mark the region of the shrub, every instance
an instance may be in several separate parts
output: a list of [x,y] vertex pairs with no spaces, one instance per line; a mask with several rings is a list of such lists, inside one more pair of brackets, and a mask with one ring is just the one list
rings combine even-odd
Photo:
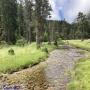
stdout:
[[54,42],[55,47],[56,46],[58,46],[58,43],[56,39]]
[[12,49],[8,50],[8,54],[11,55],[15,55],[14,50],[11,48]]
[[18,40],[17,39],[16,45],[19,46],[24,46],[26,42],[27,41],[23,38]]
[[60,38],[56,41],[58,41],[58,44],[64,44],[64,40],[63,42],[62,38]]
[[41,50],[44,52],[49,53],[48,49],[46,47]]
[[0,41],[0,48],[3,48],[5,46],[6,47],[8,45],[6,41]]

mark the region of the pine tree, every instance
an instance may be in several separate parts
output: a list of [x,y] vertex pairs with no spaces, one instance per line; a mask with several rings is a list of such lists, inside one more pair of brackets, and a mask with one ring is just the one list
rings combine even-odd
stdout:
[[78,32],[81,32],[80,36],[81,34],[81,40],[83,41],[87,33],[87,26],[88,22],[86,16],[87,15],[85,15],[81,12],[79,12],[77,19],[77,24],[78,22],[77,29],[78,27]]
[[2,12],[3,18],[3,22],[5,33],[5,41],[9,44],[15,44],[16,40],[15,34],[17,27],[17,1],[15,0],[2,0]]
[[32,39],[31,41],[32,37],[31,34],[32,30],[31,32],[32,22],[32,16],[33,8],[32,10],[33,5],[32,0],[25,0],[25,17],[26,29],[26,37],[27,41],[31,43]]
[[36,22],[36,38],[37,48],[40,48],[40,46],[42,39],[43,35],[42,37],[42,31],[44,28],[44,24],[46,19],[50,13],[51,8],[50,7],[48,1],[49,0],[35,0],[36,6],[35,4],[35,8]]
[[5,36],[5,31],[3,29],[3,17],[2,10],[3,6],[2,8],[2,1],[4,0],[0,0],[0,41],[5,40],[4,34]]
[[2,9],[1,4],[1,0],[0,1],[0,32],[1,30],[1,26],[2,22],[1,18],[2,20],[2,14],[1,7]]
[[25,27],[24,14],[24,10],[23,1],[21,0],[19,0],[18,8],[17,13],[18,17],[17,21],[18,25],[17,36],[19,39],[23,37],[24,37]]
[[65,40],[67,36],[67,30],[66,21],[64,20],[62,24],[62,36]]

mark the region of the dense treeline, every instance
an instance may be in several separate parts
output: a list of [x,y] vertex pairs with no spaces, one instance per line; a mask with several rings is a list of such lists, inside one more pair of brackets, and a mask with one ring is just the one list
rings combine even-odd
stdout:
[[48,0],[34,0],[36,1],[32,0],[18,0],[18,3],[17,0],[0,0],[0,41],[4,40],[5,41],[9,44],[15,44],[18,39],[20,39],[24,38],[26,41],[31,43],[32,41],[32,37],[34,37],[36,41],[38,49],[40,47],[41,39],[42,36],[43,38],[43,34],[42,32],[44,28],[44,22],[46,22],[46,17],[47,19],[48,15],[50,15],[51,8],[49,4]]
[[[75,21],[71,24],[70,24],[64,20],[63,21],[49,20],[50,18],[51,18],[50,13],[52,10],[50,5],[49,4],[48,0],[0,0],[0,42],[3,41],[7,42],[9,44],[17,44],[15,43],[19,40],[25,40],[28,44],[28,42],[30,43],[36,40],[37,48],[40,48],[41,43],[44,41],[48,41],[50,43],[55,41],[59,38],[66,39],[82,39],[89,38],[90,36],[90,30],[89,32],[90,26],[90,18],[89,13],[86,17],[81,11],[78,15]],[[49,19],[47,19],[48,17]]]
[[75,21],[71,24],[72,28],[71,26],[70,36],[72,36],[69,38],[74,39],[81,39],[82,40],[90,38],[90,20],[88,15],[84,15],[82,12],[79,12],[77,17]]

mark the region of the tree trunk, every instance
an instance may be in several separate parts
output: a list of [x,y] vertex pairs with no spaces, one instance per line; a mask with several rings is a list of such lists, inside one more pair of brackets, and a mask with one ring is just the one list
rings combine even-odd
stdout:
[[50,28],[50,23],[49,21],[49,25],[48,34],[48,43],[51,44],[51,39]]
[[30,44],[32,40],[31,39],[31,27],[29,23],[28,30],[28,41]]
[[40,34],[39,29],[40,28],[36,27],[36,41],[37,49],[41,48],[40,47]]

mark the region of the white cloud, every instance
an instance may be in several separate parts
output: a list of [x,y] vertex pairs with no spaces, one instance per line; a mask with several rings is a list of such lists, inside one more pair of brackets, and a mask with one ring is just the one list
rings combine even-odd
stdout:
[[62,10],[63,9],[62,5],[63,6],[66,0],[49,0],[50,3],[52,7],[53,11],[51,13],[52,19],[56,20],[54,19],[59,20],[61,19],[61,18],[59,14],[59,10]]
[[50,3],[52,7],[53,11],[51,14],[52,14],[52,19],[60,19],[60,16],[59,11],[62,10],[63,10],[64,14],[64,16],[68,22],[72,22],[74,20],[78,13],[78,12],[82,11],[81,12],[87,13],[90,8],[90,0],[49,0]]
[[56,20],[54,19],[60,19],[58,10],[59,6],[57,9],[55,0],[49,0],[50,3],[52,7],[53,11],[51,13],[52,19]]

